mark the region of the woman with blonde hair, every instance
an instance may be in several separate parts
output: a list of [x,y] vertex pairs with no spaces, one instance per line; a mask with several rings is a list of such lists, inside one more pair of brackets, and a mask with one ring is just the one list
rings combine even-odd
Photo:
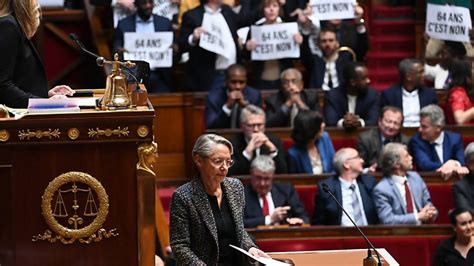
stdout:
[[57,86],[48,91],[47,82],[44,67],[33,45],[30,40],[39,27],[41,14],[39,4],[37,0],[0,0],[0,103],[10,107],[21,108],[27,107],[29,98],[66,97],[63,95],[71,95],[75,92],[69,87],[64,85]]

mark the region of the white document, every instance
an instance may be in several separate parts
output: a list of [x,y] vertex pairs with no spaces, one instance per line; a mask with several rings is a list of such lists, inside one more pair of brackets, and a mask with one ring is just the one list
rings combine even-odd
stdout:
[[291,23],[282,23],[270,25],[256,26],[251,26],[251,32],[252,38],[257,42],[256,48],[251,52],[251,60],[269,60],[285,58],[299,58],[300,54],[300,46],[294,41],[294,36],[298,31],[298,27],[296,21]]
[[444,5],[428,4],[427,9],[427,13],[425,29],[426,34],[431,37],[437,39],[464,42],[470,42],[469,32],[472,27],[472,23],[470,13],[468,8],[456,6]]
[[320,20],[345,19],[350,19],[355,17],[354,7],[357,1],[353,0],[310,0],[310,5],[312,9],[312,16],[316,17]]
[[242,44],[245,45],[245,44],[247,40],[249,31],[250,31],[250,27],[244,27],[242,28],[241,28],[237,30],[237,34]]
[[235,44],[229,28],[223,16],[219,14],[211,14],[205,13],[203,18],[202,27],[204,30],[200,37],[199,46],[204,49],[213,52],[222,56],[228,59],[235,58],[236,53],[235,48]]
[[279,261],[269,258],[256,257],[252,255],[246,251],[236,246],[229,244],[229,246],[237,250],[251,258],[265,265],[272,266],[289,266],[291,265],[280,261]]
[[28,113],[47,113],[80,112],[80,108],[74,100],[70,98],[63,99],[41,98],[30,98],[29,101],[27,111],[28,109]]
[[177,4],[172,4],[170,0],[155,0],[155,7],[153,8],[153,12],[154,14],[168,18],[170,20],[172,20],[173,15],[178,13],[179,9]]
[[39,0],[39,5],[42,7],[63,7],[64,5],[64,0]]
[[126,51],[124,54],[124,60],[141,60],[146,61],[150,64],[150,68],[171,67],[172,65],[173,54],[171,46],[173,41],[173,33],[171,32],[138,33],[134,32],[126,32],[124,35],[124,47]]

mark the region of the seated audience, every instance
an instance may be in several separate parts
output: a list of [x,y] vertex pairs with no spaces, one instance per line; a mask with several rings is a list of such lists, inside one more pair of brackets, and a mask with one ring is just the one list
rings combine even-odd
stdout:
[[315,200],[315,209],[311,224],[316,225],[332,225],[353,226],[349,218],[345,215],[329,193],[324,192],[323,185],[327,185],[332,192],[357,225],[362,225],[377,224],[378,220],[373,198],[373,189],[376,185],[376,181],[374,177],[362,174],[363,168],[363,161],[359,156],[357,151],[352,148],[342,148],[335,153],[333,165],[336,175],[322,181],[318,185],[318,189]]
[[429,105],[422,108],[420,114],[420,125],[419,132],[412,137],[409,144],[410,152],[413,156],[417,170],[422,171],[436,171],[441,173],[446,179],[454,175],[463,175],[468,173],[468,169],[464,167],[464,150],[462,138],[460,134],[443,129],[445,125],[445,119],[443,111],[438,105]]
[[472,99],[474,98],[474,91],[472,77],[474,69],[474,66],[470,60],[465,59],[463,60],[454,60],[451,64],[450,73],[452,78],[449,87],[448,102],[446,110],[447,118],[449,124],[458,124],[456,125],[470,124],[474,123],[474,107]]
[[402,111],[398,108],[393,106],[385,106],[381,111],[378,120],[378,127],[363,132],[358,136],[357,143],[357,149],[361,157],[364,161],[364,167],[370,167],[374,165],[379,169],[381,164],[379,160],[381,152],[384,146],[389,143],[394,142],[400,143],[408,145],[410,138],[400,132],[403,119]]
[[454,236],[441,242],[438,247],[433,257],[433,266],[451,266],[470,265],[474,265],[474,238],[473,234],[474,226],[472,212],[467,209],[457,208],[449,213],[449,217],[454,230]]
[[[278,89],[280,86],[280,73],[284,70],[293,67],[292,58],[279,59],[262,61],[251,60],[253,76],[252,81],[256,88],[261,90],[268,89]],[[283,22],[279,16],[281,12],[279,0],[263,0],[263,13],[264,17],[256,22],[256,26],[265,25],[269,25],[281,23]],[[251,52],[258,46],[257,42],[249,37],[249,39],[245,45],[247,51],[248,57],[251,58]],[[293,36],[296,43],[301,44],[303,40],[302,34],[298,33]],[[251,36],[251,32],[249,32],[249,36]]]
[[381,107],[389,105],[398,107],[402,110],[404,119],[403,126],[406,127],[418,127],[420,123],[420,116],[419,118],[420,109],[429,104],[438,104],[436,93],[432,88],[424,87],[423,85],[423,75],[424,71],[422,62],[416,59],[404,59],[399,64],[400,84],[394,86],[382,92],[380,101]]
[[322,115],[316,111],[304,110],[299,112],[294,121],[294,125],[291,136],[295,143],[288,151],[288,169],[289,173],[306,173],[319,174],[332,172],[332,162],[335,151],[332,142],[328,133],[324,131],[325,125]]
[[[123,58],[123,53],[126,52],[124,48],[124,34],[127,32],[148,33],[155,32],[169,32],[173,31],[171,21],[164,17],[153,14],[153,8],[154,4],[153,0],[135,0],[136,13],[119,21],[114,36],[113,50],[119,53]],[[155,69],[151,69],[148,80],[145,84],[147,91],[151,93],[156,92],[168,92],[172,91],[171,80],[171,68],[157,68]]]
[[247,86],[247,71],[242,65],[234,64],[227,69],[225,73],[225,87],[213,88],[209,93],[207,98],[205,112],[206,126],[208,129],[217,128],[239,128],[239,119],[241,111],[246,105],[251,104],[259,106],[261,105],[261,96],[259,91]]
[[371,126],[376,124],[379,111],[378,93],[373,89],[369,87],[370,81],[367,68],[362,63],[348,62],[343,69],[343,75],[344,81],[340,87],[331,90],[325,93],[324,101],[324,116],[328,125],[342,127],[347,130],[367,126]]
[[267,120],[266,125],[269,127],[291,127],[294,119],[300,110],[313,110],[318,111],[320,110],[318,96],[314,91],[305,91],[301,71],[291,68],[281,72],[281,88],[278,93],[265,99],[265,101]]
[[310,223],[304,207],[300,201],[298,194],[291,184],[273,183],[273,177],[275,169],[275,163],[271,157],[267,155],[262,155],[255,158],[252,162],[250,167],[251,181],[250,185],[246,185],[245,190],[245,199],[244,224],[246,228],[256,227],[260,225],[277,225],[281,224],[300,225],[304,223]]
[[325,28],[320,31],[318,45],[322,52],[322,57],[315,55],[312,57],[311,68],[310,66],[311,74],[309,84],[309,88],[321,88],[324,90],[330,90],[339,87],[339,85],[343,83],[342,70],[343,67],[346,63],[351,61],[350,54],[348,53],[339,53],[338,49],[340,46],[334,29],[330,28]]
[[455,207],[458,208],[468,209],[474,212],[474,143],[471,143],[466,147],[464,157],[465,155],[465,161],[466,165],[469,170],[469,174],[464,177],[455,183],[454,183],[452,188],[453,192],[453,196]]
[[433,81],[435,89],[448,89],[452,77],[450,71],[451,65],[454,58],[458,58],[459,59],[464,58],[466,54],[466,50],[463,44],[459,42],[449,41],[445,41],[441,49],[438,54],[439,63],[433,66],[426,64],[424,66],[424,75],[425,79]]
[[412,159],[405,145],[398,143],[389,143],[384,147],[381,159],[381,165],[383,173],[383,178],[377,185],[374,190],[374,198],[377,210],[378,216],[382,224],[411,224],[432,223],[436,220],[438,212],[436,208],[432,205],[430,194],[425,183],[418,173],[411,171],[413,168]]
[[252,160],[259,155],[269,155],[275,162],[276,167],[275,172],[276,174],[287,173],[286,155],[281,140],[275,136],[269,133],[265,133],[265,114],[263,110],[256,106],[249,104],[242,111],[240,115],[240,128],[243,130],[232,137],[231,141],[234,147],[234,158],[235,164],[229,171],[229,175],[248,175],[250,172],[250,165]]

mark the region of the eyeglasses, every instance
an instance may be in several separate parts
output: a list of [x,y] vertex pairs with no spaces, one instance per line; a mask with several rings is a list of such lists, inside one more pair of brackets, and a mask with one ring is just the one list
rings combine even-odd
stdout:
[[229,168],[234,164],[234,160],[230,159],[216,158],[208,158],[212,165],[219,168],[225,165],[228,169]]
[[256,126],[259,130],[260,129],[264,127],[264,123],[257,123],[251,124],[245,123],[245,126],[251,128],[255,128]]
[[360,155],[359,155],[352,157],[345,160],[347,161],[355,159],[361,159]]

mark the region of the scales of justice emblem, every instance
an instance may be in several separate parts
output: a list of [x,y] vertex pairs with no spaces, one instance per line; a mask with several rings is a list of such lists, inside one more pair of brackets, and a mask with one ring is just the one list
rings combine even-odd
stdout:
[[[105,238],[116,237],[118,234],[115,228],[108,231],[101,227],[107,218],[109,205],[108,196],[104,188],[99,181],[90,175],[82,172],[68,172],[57,177],[49,183],[42,197],[42,203],[41,207],[43,216],[50,229],[46,230],[43,234],[39,234],[33,237],[32,241],[44,240],[53,243],[59,240],[62,244],[72,244],[77,240],[81,243],[89,244],[93,242],[98,242]],[[53,232],[57,234],[53,236]]]

